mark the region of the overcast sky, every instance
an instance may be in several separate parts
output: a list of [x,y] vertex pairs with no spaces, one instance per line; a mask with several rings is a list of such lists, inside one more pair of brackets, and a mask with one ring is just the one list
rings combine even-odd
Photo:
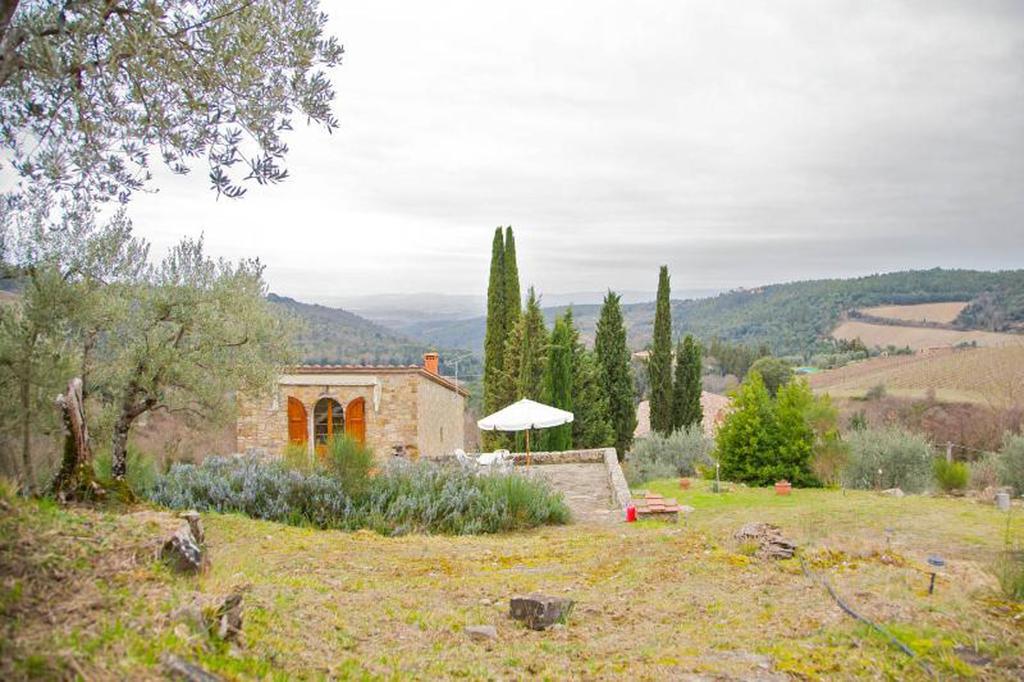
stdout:
[[516,231],[522,279],[549,293],[615,288],[654,290],[658,264],[669,264],[675,289],[710,289],[923,267],[1014,268],[1024,264],[1024,2],[925,1],[685,2],[363,2],[323,2],[347,56],[333,73],[340,130],[331,135],[299,124],[288,139],[290,179],[278,187],[252,187],[243,200],[215,199],[201,167],[185,179],[158,173],[153,196],[137,195],[128,208],[138,230],[161,251],[183,235],[204,232],[213,255],[262,257],[272,290],[308,300],[363,294],[427,291],[482,294],[494,226],[511,224]]

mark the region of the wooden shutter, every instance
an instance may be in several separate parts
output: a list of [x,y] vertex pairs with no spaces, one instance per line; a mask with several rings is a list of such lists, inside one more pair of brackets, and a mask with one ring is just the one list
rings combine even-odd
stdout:
[[349,402],[346,408],[345,423],[345,430],[347,435],[362,444],[365,444],[365,402],[364,398],[360,397]]
[[302,444],[307,443],[307,420],[306,411],[302,403],[294,397],[288,397],[288,442]]

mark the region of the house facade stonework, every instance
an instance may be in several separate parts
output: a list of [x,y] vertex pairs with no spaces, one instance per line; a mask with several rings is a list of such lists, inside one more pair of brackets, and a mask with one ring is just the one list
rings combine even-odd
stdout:
[[456,448],[464,448],[464,414],[467,391],[437,372],[437,355],[428,353],[423,366],[336,366],[306,365],[288,369],[280,377],[271,394],[259,397],[240,396],[238,403],[237,438],[239,451],[264,450],[271,454],[281,454],[290,443],[304,445],[312,453],[332,436],[344,434],[366,443],[379,459],[398,453],[414,458],[422,457],[437,458],[452,454]]

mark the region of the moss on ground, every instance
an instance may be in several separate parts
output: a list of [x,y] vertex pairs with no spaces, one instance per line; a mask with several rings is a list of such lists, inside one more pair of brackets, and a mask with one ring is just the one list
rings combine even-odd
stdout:
[[[0,677],[161,678],[159,656],[172,651],[229,679],[525,677],[677,677],[689,673],[745,678],[771,671],[806,679],[859,678],[927,679],[924,663],[939,676],[1013,680],[1024,671],[1024,622],[1016,605],[999,598],[986,566],[1002,545],[1006,516],[966,500],[911,497],[896,499],[865,493],[813,490],[778,498],[772,491],[734,487],[731,493],[712,494],[702,482],[683,492],[674,480],[646,486],[696,508],[684,523],[552,528],[497,536],[385,538],[368,531],[349,533],[298,528],[231,515],[204,515],[213,567],[202,577],[174,577],[153,559],[160,514],[145,510],[129,515],[6,499],[0,518]],[[797,560],[763,563],[731,537],[740,524],[755,520],[773,522],[804,547],[810,563],[854,606],[905,642],[920,658],[912,661],[868,628],[842,614],[821,587],[805,577]],[[221,644],[171,614],[198,598],[207,601],[245,585],[243,643]],[[508,597],[537,590],[577,600],[566,627],[539,634],[507,619]],[[934,595],[928,596],[924,560],[937,552],[949,561]],[[472,624],[495,624],[499,639],[489,643],[472,642],[462,630]]]

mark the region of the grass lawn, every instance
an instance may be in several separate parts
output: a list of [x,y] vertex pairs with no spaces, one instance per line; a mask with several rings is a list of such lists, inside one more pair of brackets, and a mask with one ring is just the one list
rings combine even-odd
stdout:
[[[0,521],[0,678],[79,676],[91,678],[161,679],[159,654],[170,650],[230,679],[355,678],[585,678],[676,679],[689,675],[744,679],[928,678],[923,662],[939,677],[974,676],[984,679],[1019,679],[1024,672],[1024,607],[1001,600],[987,568],[1003,542],[1007,515],[967,500],[921,497],[891,498],[869,493],[801,489],[783,498],[769,490],[734,487],[731,493],[713,494],[701,483],[683,493],[674,480],[647,486],[697,509],[679,526],[646,523],[600,527],[568,526],[500,536],[386,538],[367,532],[348,533],[297,528],[229,515],[204,515],[212,561],[211,571],[198,578],[173,577],[151,558],[163,514],[142,508],[129,515],[60,509],[49,503],[8,500]],[[803,547],[808,560],[855,609],[882,624],[919,654],[914,662],[873,632],[842,613],[820,585],[805,577],[797,560],[763,563],[746,555],[730,536],[751,519],[774,522]],[[228,647],[190,629],[170,614],[193,600],[206,601],[245,585],[244,643]],[[566,627],[544,632],[530,632],[507,618],[509,596],[537,590],[578,601]],[[927,594],[928,577],[918,568],[936,552],[949,562],[933,596]],[[497,641],[471,642],[462,628],[476,624],[496,625]],[[1024,532],[1024,513],[1017,509],[1013,532]]]

